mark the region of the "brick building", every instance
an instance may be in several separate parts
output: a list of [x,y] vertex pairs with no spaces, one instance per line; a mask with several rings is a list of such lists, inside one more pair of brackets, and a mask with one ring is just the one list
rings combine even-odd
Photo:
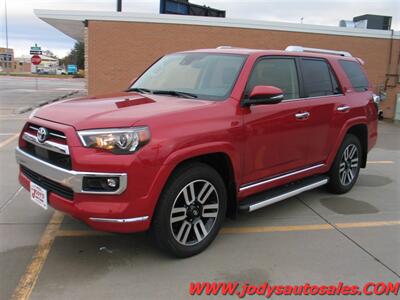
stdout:
[[13,72],[14,70],[15,65],[14,54],[14,50],[10,48],[4,48],[0,47],[0,72]]
[[21,57],[16,57],[15,59],[15,63],[14,72],[19,73],[31,73],[31,60],[29,56],[23,56]]
[[365,67],[376,92],[385,91],[388,98],[381,104],[385,118],[400,118],[400,80],[399,75],[400,33],[393,31],[338,27],[275,22],[173,15],[166,15],[108,12],[88,12],[36,10],[36,16],[76,40],[85,42],[85,62],[87,74],[88,91],[90,95],[125,89],[132,79],[144,71],[147,66],[165,53],[200,48],[214,48],[221,45],[227,45],[240,47],[270,49],[284,49],[289,45],[299,45],[307,47],[332,49],[349,51],[353,55],[365,61]]

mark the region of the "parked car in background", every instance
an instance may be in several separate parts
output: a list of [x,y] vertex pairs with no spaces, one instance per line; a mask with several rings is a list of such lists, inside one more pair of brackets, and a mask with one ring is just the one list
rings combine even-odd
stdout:
[[309,190],[325,185],[333,193],[346,193],[354,186],[361,168],[366,167],[368,151],[375,145],[377,137],[377,105],[361,61],[347,52],[289,46],[286,51],[220,47],[218,48],[175,53],[162,57],[148,69],[125,91],[107,95],[69,100],[45,106],[34,113],[23,128],[16,151],[17,161],[20,165],[19,181],[31,194],[31,199],[44,208],[51,206],[85,222],[97,230],[128,233],[149,230],[158,246],[178,257],[187,257],[203,251],[216,237],[226,215],[233,216],[238,211],[250,212]]
[[59,75],[66,75],[67,73],[65,69],[63,68],[57,68],[56,70],[56,74]]

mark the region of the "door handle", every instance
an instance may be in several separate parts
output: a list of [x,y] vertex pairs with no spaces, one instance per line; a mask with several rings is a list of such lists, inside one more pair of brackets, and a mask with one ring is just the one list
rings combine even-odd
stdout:
[[342,112],[346,112],[350,110],[350,106],[344,105],[342,106],[340,106],[336,108],[337,111]]
[[301,113],[296,113],[295,116],[297,119],[309,119],[307,118],[311,115],[310,114],[309,112],[303,112]]

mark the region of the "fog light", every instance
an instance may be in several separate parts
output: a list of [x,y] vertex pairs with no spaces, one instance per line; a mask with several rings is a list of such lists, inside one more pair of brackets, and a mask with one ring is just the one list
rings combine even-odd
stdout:
[[108,178],[107,181],[107,185],[112,188],[115,188],[117,185],[117,180],[113,178]]
[[84,177],[83,180],[83,190],[86,191],[91,192],[89,191],[98,192],[110,192],[118,190],[120,182],[118,177]]

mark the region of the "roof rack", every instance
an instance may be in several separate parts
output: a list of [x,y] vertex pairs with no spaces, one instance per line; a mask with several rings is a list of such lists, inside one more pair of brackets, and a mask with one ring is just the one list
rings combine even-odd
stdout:
[[218,49],[239,49],[250,50],[254,50],[249,48],[239,47],[226,45],[222,45],[215,48]]
[[350,53],[346,51],[339,51],[327,49],[311,48],[304,47],[300,46],[290,46],[286,47],[285,51],[300,52],[307,52],[320,53],[329,54],[338,55],[346,57],[352,57],[351,53]]

